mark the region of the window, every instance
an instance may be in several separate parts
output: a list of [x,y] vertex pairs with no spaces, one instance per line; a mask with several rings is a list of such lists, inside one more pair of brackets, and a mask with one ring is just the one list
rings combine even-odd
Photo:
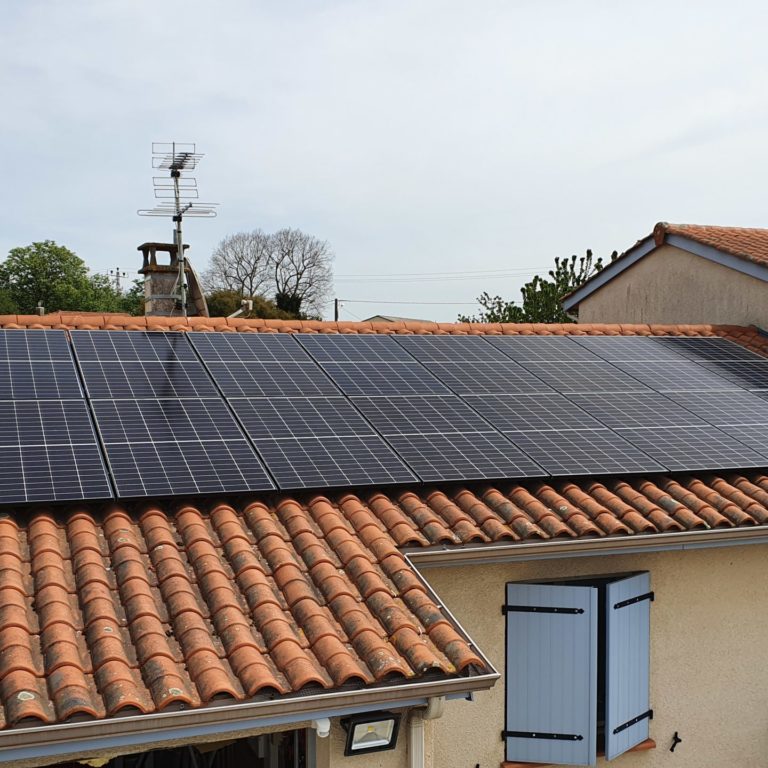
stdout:
[[594,765],[599,750],[610,760],[647,739],[650,718],[649,679],[650,602],[653,598],[648,572],[599,577],[563,582],[510,583],[506,584],[506,707],[504,737],[506,760],[569,765]]

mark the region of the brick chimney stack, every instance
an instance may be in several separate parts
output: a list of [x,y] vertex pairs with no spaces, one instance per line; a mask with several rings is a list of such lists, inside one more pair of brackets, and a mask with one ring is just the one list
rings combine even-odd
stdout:
[[[145,299],[145,316],[178,316],[182,314],[177,283],[179,276],[178,251],[176,244],[168,243],[147,242],[137,247],[143,256],[143,264],[139,273],[144,275]],[[207,305],[198,277],[188,258],[185,258],[185,270],[187,289],[187,316],[209,316]],[[168,253],[169,263],[158,263],[157,253]],[[184,244],[185,252],[190,247]]]

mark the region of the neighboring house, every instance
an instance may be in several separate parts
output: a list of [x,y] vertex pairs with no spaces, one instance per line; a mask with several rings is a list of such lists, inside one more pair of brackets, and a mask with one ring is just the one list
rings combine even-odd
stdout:
[[768,229],[688,225],[659,222],[652,234],[644,238],[567,296],[563,302],[564,310],[577,316],[581,323],[720,324],[753,325],[763,328],[768,327]]
[[[314,768],[378,766],[382,768],[489,768],[548,763],[587,764],[602,747],[625,768],[764,766],[768,752],[768,588],[768,476],[752,460],[750,469],[680,473],[656,472],[572,478],[428,483],[289,492],[165,495],[107,502],[5,504],[0,519],[0,762],[19,767],[81,762],[114,768],[173,763],[179,768],[197,766],[191,745],[198,745],[209,768]],[[0,316],[0,329],[33,330],[49,328],[120,331],[119,345],[130,350],[141,331],[366,333],[636,336],[723,336],[764,355],[768,341],[754,329],[726,327],[435,324],[399,325],[201,318],[51,316]],[[398,714],[400,734],[392,751],[344,757],[350,716]],[[573,448],[592,439],[591,430],[575,430]]]

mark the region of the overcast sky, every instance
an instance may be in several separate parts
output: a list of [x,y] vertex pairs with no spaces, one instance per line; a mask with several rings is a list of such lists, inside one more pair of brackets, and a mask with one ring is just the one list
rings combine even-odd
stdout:
[[152,205],[151,141],[194,141],[205,156],[197,174],[203,200],[221,203],[218,219],[190,221],[185,232],[193,263],[201,270],[219,239],[240,230],[297,227],[330,242],[335,254],[336,296],[343,298],[342,320],[380,313],[449,321],[477,309],[471,303],[484,290],[517,299],[521,283],[559,257],[591,248],[599,255],[625,249],[660,221],[765,227],[768,168],[767,4],[763,2],[656,2],[523,0],[314,2],[91,0],[0,0],[0,257],[12,247],[50,238],[73,249],[94,271],[138,270],[140,242],[170,239],[170,221],[137,217],[136,209]]

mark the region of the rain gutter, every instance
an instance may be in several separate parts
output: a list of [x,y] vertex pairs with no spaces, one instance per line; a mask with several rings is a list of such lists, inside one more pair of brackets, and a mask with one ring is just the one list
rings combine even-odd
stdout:
[[332,718],[370,710],[426,706],[431,697],[464,698],[471,691],[485,690],[493,686],[500,675],[495,671],[488,674],[428,682],[411,683],[347,692],[336,692],[288,697],[279,700],[230,704],[180,711],[112,718],[85,722],[18,728],[0,732],[0,762],[44,760],[49,758],[125,751],[137,746],[223,735],[282,725],[289,726],[325,717]]
[[532,560],[669,551],[755,544],[768,544],[768,524],[748,528],[712,529],[674,533],[652,534],[636,534],[624,537],[609,537],[602,539],[560,539],[552,541],[525,543],[463,545],[462,546],[402,551],[409,562],[419,570],[431,567],[488,564]]

